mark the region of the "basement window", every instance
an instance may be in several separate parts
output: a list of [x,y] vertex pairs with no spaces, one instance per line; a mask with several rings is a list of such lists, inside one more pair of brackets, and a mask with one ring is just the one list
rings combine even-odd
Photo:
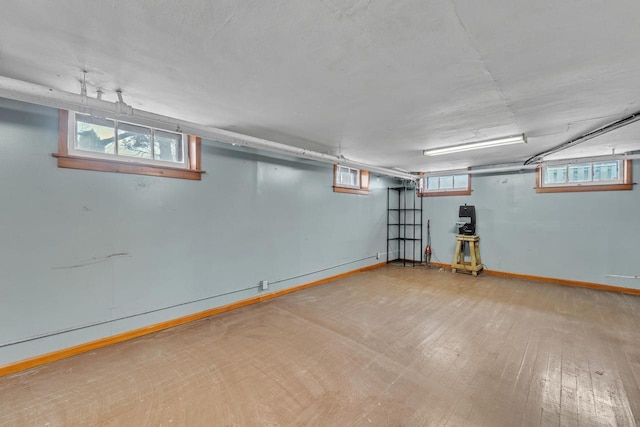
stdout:
[[536,192],[540,193],[559,192],[609,191],[626,190],[632,190],[631,160],[608,160],[594,161],[576,160],[563,163],[556,163],[546,164],[537,168],[536,179],[537,179]]
[[334,183],[333,187],[335,192],[358,194],[369,194],[369,171],[357,169],[339,165],[334,165]]
[[456,175],[448,175],[421,177],[418,182],[419,196],[423,197],[446,196],[463,196],[471,194],[471,180],[469,174],[458,174]]
[[58,158],[58,166],[65,168],[169,177],[197,180],[201,180],[200,159],[200,138],[160,129],[130,123],[114,119],[95,117],[89,115],[59,110],[59,152],[52,155]]

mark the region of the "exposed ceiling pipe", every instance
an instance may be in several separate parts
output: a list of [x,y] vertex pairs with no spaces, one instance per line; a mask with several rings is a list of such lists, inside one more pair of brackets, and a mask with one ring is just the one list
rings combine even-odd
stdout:
[[622,119],[606,125],[582,135],[578,137],[535,155],[527,160],[524,164],[527,165],[532,163],[541,161],[545,156],[561,151],[579,144],[586,141],[602,135],[640,120],[640,112],[637,112]]
[[630,154],[611,155],[601,156],[596,156],[581,158],[577,158],[569,160],[561,160],[535,163],[526,165],[500,166],[490,167],[483,167],[472,169],[461,169],[444,171],[428,172],[423,174],[422,176],[428,177],[448,175],[467,174],[487,174],[507,172],[513,172],[536,169],[538,167],[542,165],[549,165],[560,164],[577,163],[595,161],[618,160],[629,160],[640,159],[640,153],[634,153]]
[[288,145],[221,129],[135,109],[121,101],[121,93],[118,94],[120,101],[114,103],[100,99],[96,99],[27,82],[0,76],[0,97],[56,108],[69,110],[103,117],[108,116],[143,125],[196,135],[200,137],[234,145],[241,146],[333,164],[338,164],[366,170],[383,175],[414,181],[419,178],[415,175],[385,167],[372,165],[338,156],[331,155]]
[[555,160],[543,162],[545,165],[564,164],[580,163],[585,162],[596,161],[619,160],[629,160],[640,159],[640,153],[636,152],[631,152],[627,154],[618,154],[599,156],[584,157],[580,158],[564,159]]
[[514,172],[535,169],[541,165],[537,164],[532,164],[528,165],[524,165],[508,166],[501,167],[485,168],[473,169],[468,172],[471,174],[486,174],[491,173]]
[[424,174],[423,176],[427,177],[448,175],[469,174],[487,174],[492,173],[511,172],[534,169],[538,167],[538,164],[533,164],[531,165],[500,166],[495,167],[491,167],[472,169],[461,169],[445,171],[429,172]]

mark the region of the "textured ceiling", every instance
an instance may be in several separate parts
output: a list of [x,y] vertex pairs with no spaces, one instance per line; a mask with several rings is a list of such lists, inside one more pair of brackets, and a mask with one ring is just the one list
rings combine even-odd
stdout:
[[[426,171],[523,161],[537,153],[639,110],[640,74],[640,3],[636,0],[573,0],[551,1],[511,0],[367,0],[266,1],[154,0],[125,1],[47,0],[3,0],[0,18],[0,75],[77,93],[85,69],[90,97],[100,88],[105,92],[104,99],[116,101],[115,89],[123,89],[125,101],[132,107],[170,116],[379,165],[417,171]],[[554,156],[598,155],[640,149],[640,125],[636,124]],[[522,133],[528,135],[528,144],[426,158],[421,150]]]

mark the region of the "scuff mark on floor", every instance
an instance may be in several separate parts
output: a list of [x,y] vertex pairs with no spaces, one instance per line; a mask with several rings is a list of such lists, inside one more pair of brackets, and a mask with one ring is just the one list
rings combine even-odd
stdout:
[[122,257],[129,257],[130,255],[127,251],[122,253],[115,253],[102,257],[95,257],[83,262],[74,265],[54,267],[53,270],[74,269],[91,265],[108,261],[115,258]]

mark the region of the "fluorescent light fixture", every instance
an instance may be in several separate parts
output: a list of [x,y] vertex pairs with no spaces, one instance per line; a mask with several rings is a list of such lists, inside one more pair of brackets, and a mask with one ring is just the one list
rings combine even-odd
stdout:
[[478,149],[522,143],[527,143],[524,133],[520,135],[484,141],[476,142],[447,147],[425,150],[422,152],[426,156],[433,156],[461,152]]

